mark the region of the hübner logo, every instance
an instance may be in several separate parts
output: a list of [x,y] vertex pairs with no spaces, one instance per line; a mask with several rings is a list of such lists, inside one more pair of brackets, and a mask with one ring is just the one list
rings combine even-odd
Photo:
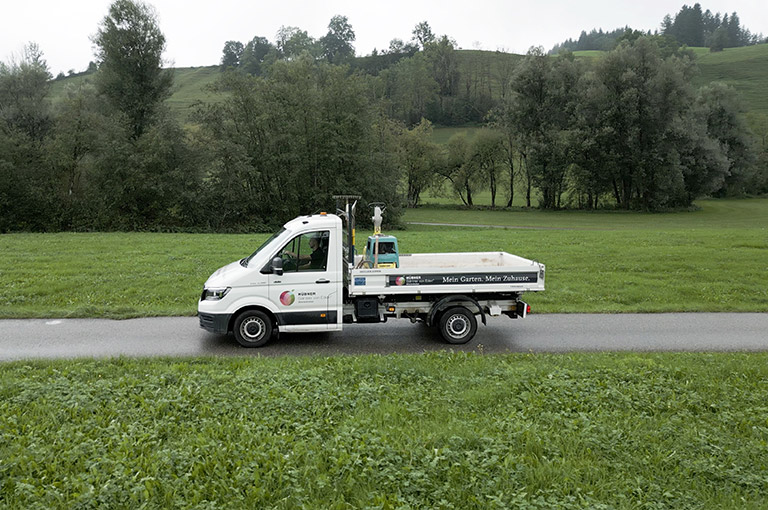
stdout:
[[295,299],[295,297],[292,290],[290,291],[284,291],[280,296],[280,302],[285,306],[289,306],[294,303]]

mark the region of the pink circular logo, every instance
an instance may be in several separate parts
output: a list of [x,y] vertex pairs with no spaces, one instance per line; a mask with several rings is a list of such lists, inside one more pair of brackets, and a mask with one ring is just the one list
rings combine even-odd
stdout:
[[395,283],[399,286],[405,285],[406,281],[406,280],[404,277],[400,276],[401,277],[397,277]]
[[280,296],[280,302],[285,306],[289,306],[294,303],[295,299],[295,297],[292,291],[284,291]]

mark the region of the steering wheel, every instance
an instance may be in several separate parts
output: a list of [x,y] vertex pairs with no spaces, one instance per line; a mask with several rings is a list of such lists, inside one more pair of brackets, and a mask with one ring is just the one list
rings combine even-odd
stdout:
[[282,252],[280,255],[283,261],[283,269],[290,271],[298,269],[298,259],[287,252]]

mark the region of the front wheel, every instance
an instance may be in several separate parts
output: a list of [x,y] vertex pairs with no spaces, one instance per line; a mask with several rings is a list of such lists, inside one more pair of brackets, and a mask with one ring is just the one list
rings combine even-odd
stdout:
[[475,335],[477,328],[477,322],[473,314],[467,309],[463,307],[455,307],[449,309],[442,314],[439,322],[440,332],[443,338],[450,344],[463,344],[469,342]]
[[233,330],[235,338],[240,345],[244,347],[261,347],[271,338],[273,326],[271,320],[265,313],[258,310],[248,310],[238,315],[235,321]]

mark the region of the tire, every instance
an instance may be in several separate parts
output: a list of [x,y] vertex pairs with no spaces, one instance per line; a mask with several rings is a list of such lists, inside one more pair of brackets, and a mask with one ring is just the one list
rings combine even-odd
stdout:
[[267,314],[258,310],[248,310],[238,315],[234,323],[233,331],[235,338],[240,345],[244,347],[260,347],[266,344],[272,336],[273,326],[271,319]]
[[440,318],[439,325],[440,332],[445,341],[451,344],[464,344],[470,341],[475,335],[477,328],[477,322],[474,315],[467,309],[463,307],[455,307],[449,309],[442,314]]

